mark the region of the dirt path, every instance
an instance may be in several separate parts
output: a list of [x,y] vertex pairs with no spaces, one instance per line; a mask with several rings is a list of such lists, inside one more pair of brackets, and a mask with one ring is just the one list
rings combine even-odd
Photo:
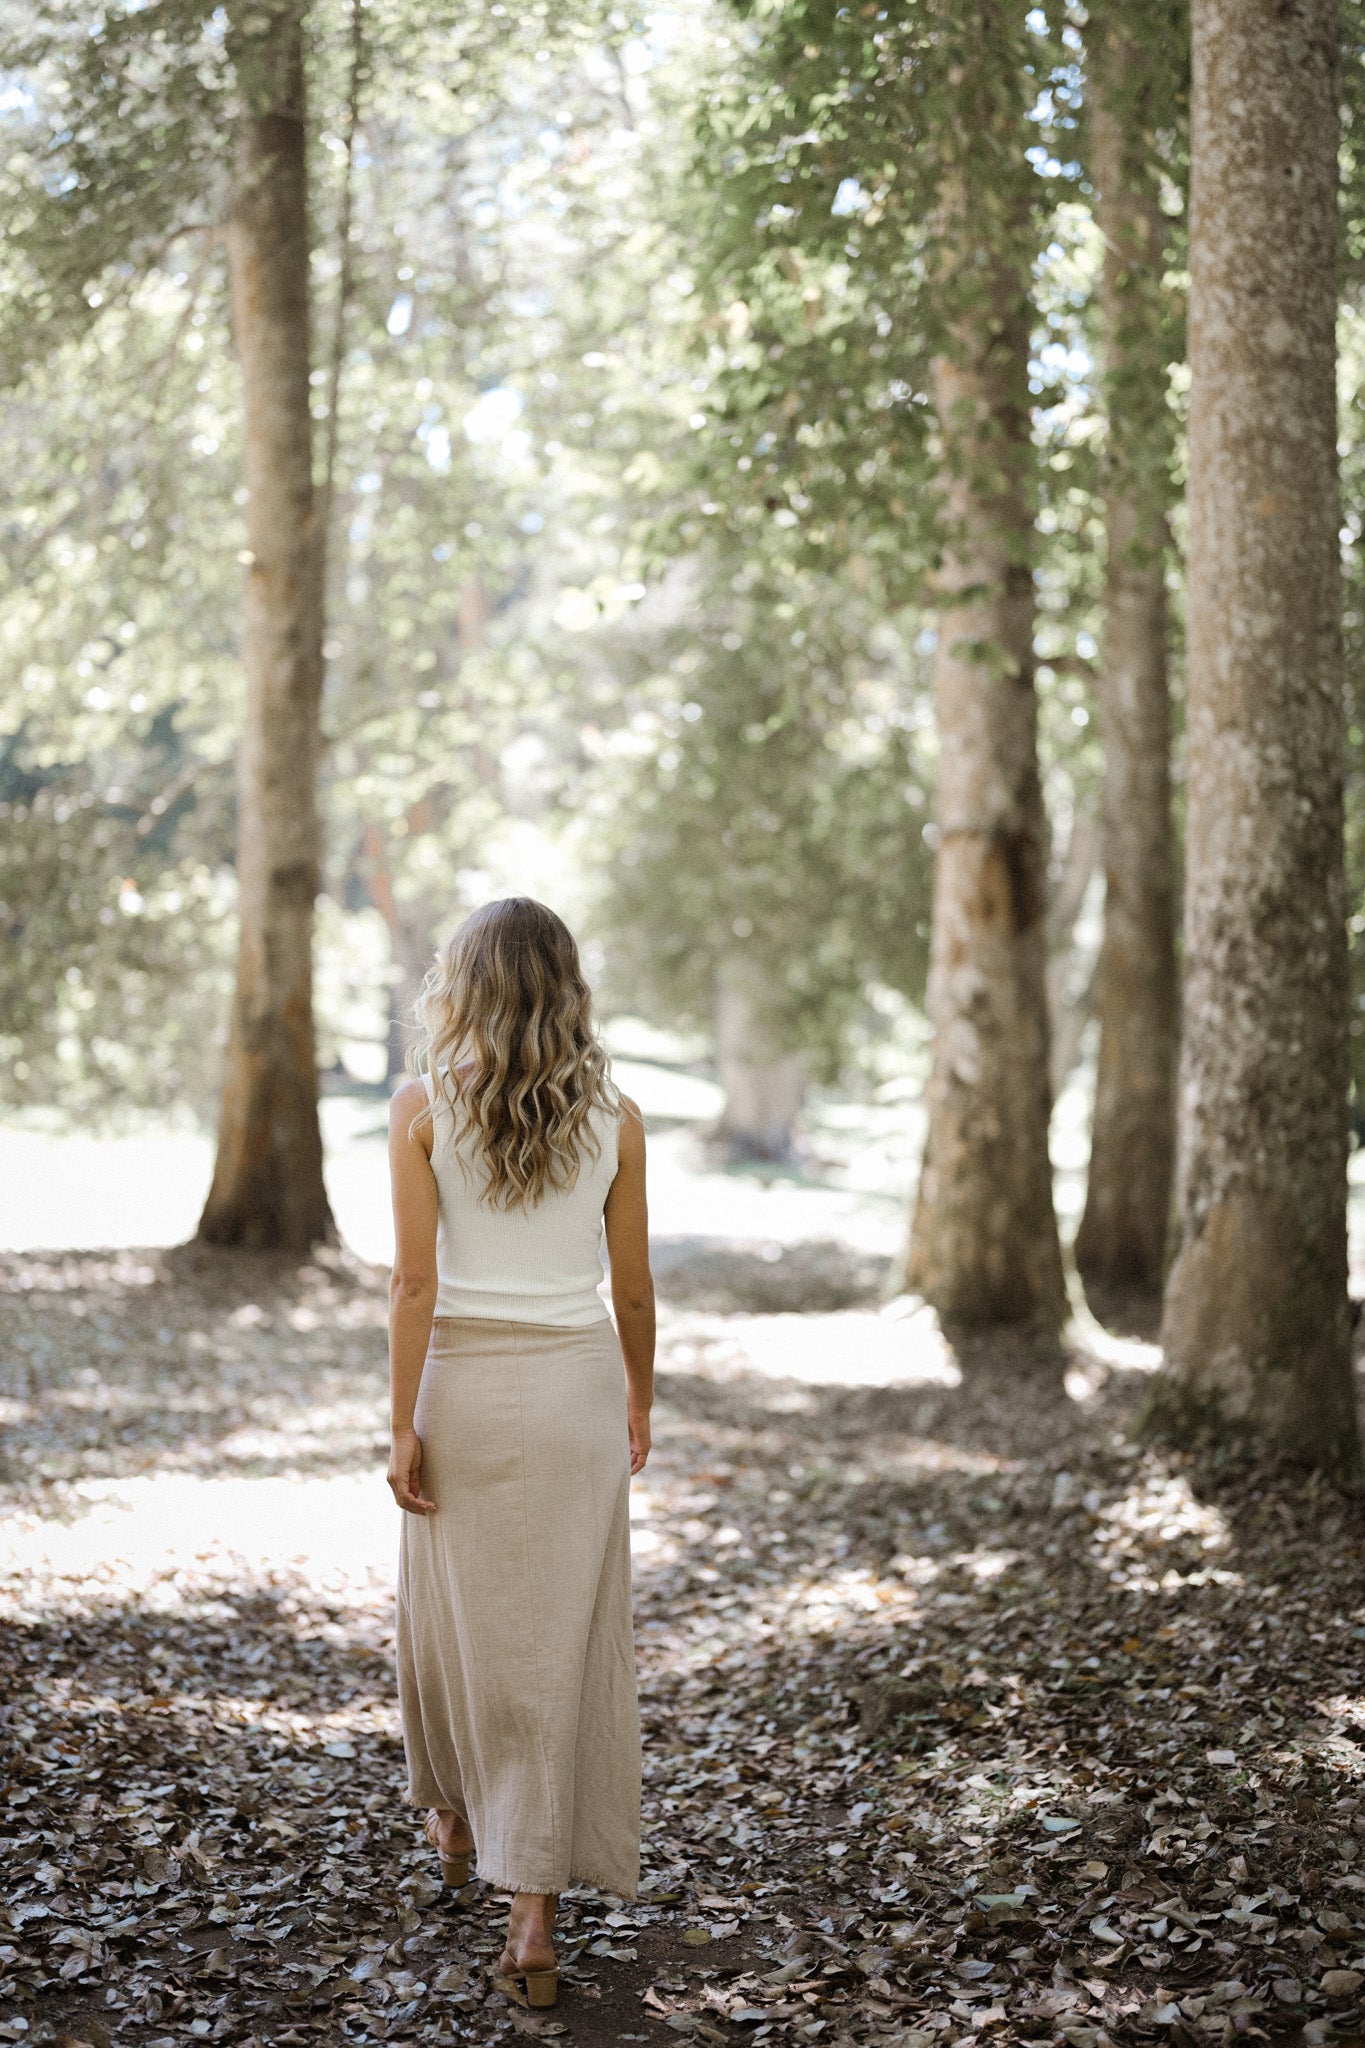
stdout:
[[646,1887],[634,1906],[586,1893],[565,1899],[566,1991],[549,2021],[521,2011],[491,1979],[502,1900],[442,1895],[402,1792],[389,1648],[387,1503],[381,1500],[382,1288],[375,1272],[339,1258],[297,1272],[162,1253],[9,1258],[0,1305],[11,1569],[4,1581],[5,1895],[0,1944],[0,2039],[146,2043],[486,2040],[511,2031],[564,2032],[571,2040],[929,2043],[1354,2038],[1365,2029],[1365,1620],[1360,1507],[1323,1490],[1135,1451],[1126,1433],[1142,1396],[1141,1346],[1118,1360],[952,1356],[920,1325],[904,1328],[904,1374],[878,1386],[895,1332],[870,1312],[780,1322],[725,1312],[713,1270],[666,1314],[658,1448],[639,1501],[637,1588],[647,1755]]

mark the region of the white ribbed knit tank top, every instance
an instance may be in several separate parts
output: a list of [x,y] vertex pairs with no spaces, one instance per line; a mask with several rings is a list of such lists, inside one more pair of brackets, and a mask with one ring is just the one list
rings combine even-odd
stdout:
[[604,1205],[618,1166],[619,1118],[613,1113],[590,1111],[590,1124],[601,1146],[597,1159],[585,1152],[572,1188],[548,1191],[534,1208],[496,1209],[480,1199],[487,1178],[468,1133],[456,1139],[454,1114],[445,1098],[436,1096],[431,1075],[424,1076],[429,1099],[435,1102],[431,1162],[438,1189],[437,1269],[438,1273],[436,1316],[516,1321],[559,1327],[584,1327],[609,1318],[601,1290],[604,1274],[601,1250]]

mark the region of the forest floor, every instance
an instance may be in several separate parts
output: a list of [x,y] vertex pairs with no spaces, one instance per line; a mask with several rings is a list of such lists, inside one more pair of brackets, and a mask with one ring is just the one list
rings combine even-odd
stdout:
[[646,1756],[645,1880],[639,1901],[566,1895],[561,2004],[544,2019],[521,2008],[492,1976],[506,1901],[479,1887],[445,1895],[403,1791],[390,1644],[394,1514],[383,1483],[383,1274],[340,1252],[300,1268],[179,1251],[8,1253],[0,1262],[6,1517],[0,2040],[104,2044],[420,2042],[539,2033],[583,2043],[969,2044],[1365,2039],[1365,1511],[1326,1487],[1141,1447],[1132,1434],[1155,1353],[1141,1333],[1065,1353],[952,1349],[927,1318],[878,1314],[871,1271],[841,1287],[838,1252],[810,1243],[666,1259],[656,1450],[636,1494],[636,1585]]

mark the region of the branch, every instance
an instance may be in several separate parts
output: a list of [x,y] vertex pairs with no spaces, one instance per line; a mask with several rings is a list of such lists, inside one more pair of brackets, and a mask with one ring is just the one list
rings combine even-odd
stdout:
[[168,811],[204,774],[230,766],[232,758],[197,757],[180,771],[164,789],[160,791],[138,818],[134,827],[135,835],[140,839],[148,837],[160,824]]

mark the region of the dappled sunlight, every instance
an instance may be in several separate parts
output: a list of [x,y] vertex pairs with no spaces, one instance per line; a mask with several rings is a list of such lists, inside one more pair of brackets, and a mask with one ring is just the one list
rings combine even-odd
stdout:
[[[364,1600],[391,1586],[396,1542],[395,1512],[377,1461],[373,1472],[326,1477],[220,1478],[170,1471],[134,1479],[80,1482],[67,1506],[82,1511],[58,1521],[23,1511],[8,1518],[0,1545],[0,1581],[18,1615],[100,1600],[140,1601],[161,1613],[193,1609],[205,1586],[251,1585],[275,1572],[337,1600]],[[34,1609],[25,1588],[41,1589],[41,1606]]]
[[[1080,1401],[1032,1348],[950,1346],[916,1304],[815,1314],[726,1313],[664,1304],[654,1455],[630,1502],[646,1770],[646,1891],[632,1908],[573,1894],[564,1906],[578,1997],[590,1998],[595,1957],[685,1996],[650,1958],[694,1942],[716,2016],[771,1987],[730,1973],[765,1953],[782,1971],[792,1912],[829,1925],[830,1967],[810,1995],[835,2019],[906,1996],[981,2035],[1133,2025],[1194,2004],[1232,2031],[1280,2001],[1265,1972],[1309,1995],[1310,1966],[1348,1961],[1361,1937],[1353,1827],[1365,1814],[1365,1728],[1354,1638],[1333,1603],[1351,1541],[1339,1511],[1269,1487],[1240,1493],[1127,1437],[1146,1376],[1072,1354],[1095,1382]],[[262,2013],[321,2009],[369,2028],[440,1980],[454,2012],[481,2005],[497,1901],[483,1892],[452,1919],[402,1794],[391,1640],[398,1519],[383,1481],[382,1276],[342,1260],[293,1273],[238,1265],[229,1295],[216,1268],[158,1254],[112,1298],[82,1260],[41,1261],[11,1303],[18,1338],[7,1359],[12,1506],[0,1572],[17,1715],[13,1824],[74,1836],[76,1855],[35,1849],[11,1943],[79,1988],[111,1971],[152,2025],[174,2025],[172,1981],[216,2011],[230,1973]],[[1281,1901],[1311,1901],[1311,1953]]]
[[6,1260],[8,1334],[1,1370],[5,1397],[20,1404],[25,1420],[9,1451],[11,1477],[44,1489],[43,1513],[86,1512],[76,1481],[126,1478],[172,1466],[217,1477],[234,1468],[243,1473],[340,1472],[364,1463],[386,1442],[383,1296],[372,1271],[345,1255],[324,1250],[302,1268],[246,1256],[227,1266],[192,1247],[148,1255],[21,1254]]
[[1086,1503],[1097,1517],[1091,1552],[1112,1583],[1145,1592],[1173,1591],[1182,1586],[1209,1582],[1229,1585],[1241,1583],[1240,1573],[1228,1569],[1226,1561],[1235,1546],[1226,1514],[1216,1505],[1197,1500],[1185,1475],[1142,1473],[1132,1489],[1104,1506],[1098,1496]]
[[[1364,995],[1365,679],[1365,83],[1359,8],[750,1],[674,6],[20,0],[7,50],[0,776],[0,1860],[0,2048],[501,2048],[538,2034],[558,2048],[1365,2048],[1365,1496],[1351,1403],[1365,1356]],[[406,1799],[407,1784],[468,1810],[474,1864]],[[550,1180],[507,1213],[478,1166],[539,1166]],[[429,1310],[465,1307],[457,1360],[423,1367]],[[508,1909],[493,1874],[546,1890]]]
[[675,1312],[664,1317],[665,1348],[659,1367],[665,1373],[687,1371],[722,1382],[746,1374],[813,1387],[957,1387],[962,1372],[931,1311],[916,1302],[908,1312],[897,1302],[891,1312],[854,1311],[828,1314],[727,1315]]
[[1159,1343],[1115,1333],[1092,1319],[1085,1324],[1081,1340],[1088,1361],[1114,1372],[1152,1373],[1162,1364],[1162,1352]]
[[[123,1290],[152,1287],[163,1277],[156,1254],[136,1251],[89,1254],[75,1249],[42,1249],[25,1257],[26,1247],[6,1248],[6,1292],[56,1295],[96,1292],[112,1307]],[[71,1312],[81,1314],[86,1311],[77,1304]]]
[[1137,1376],[1139,1380],[1159,1370],[1162,1362],[1161,1346],[1154,1341],[1110,1329],[1094,1315],[1077,1286],[1071,1315],[1064,1335],[1069,1350],[1063,1385],[1070,1400],[1083,1406],[1102,1396],[1112,1381]]

